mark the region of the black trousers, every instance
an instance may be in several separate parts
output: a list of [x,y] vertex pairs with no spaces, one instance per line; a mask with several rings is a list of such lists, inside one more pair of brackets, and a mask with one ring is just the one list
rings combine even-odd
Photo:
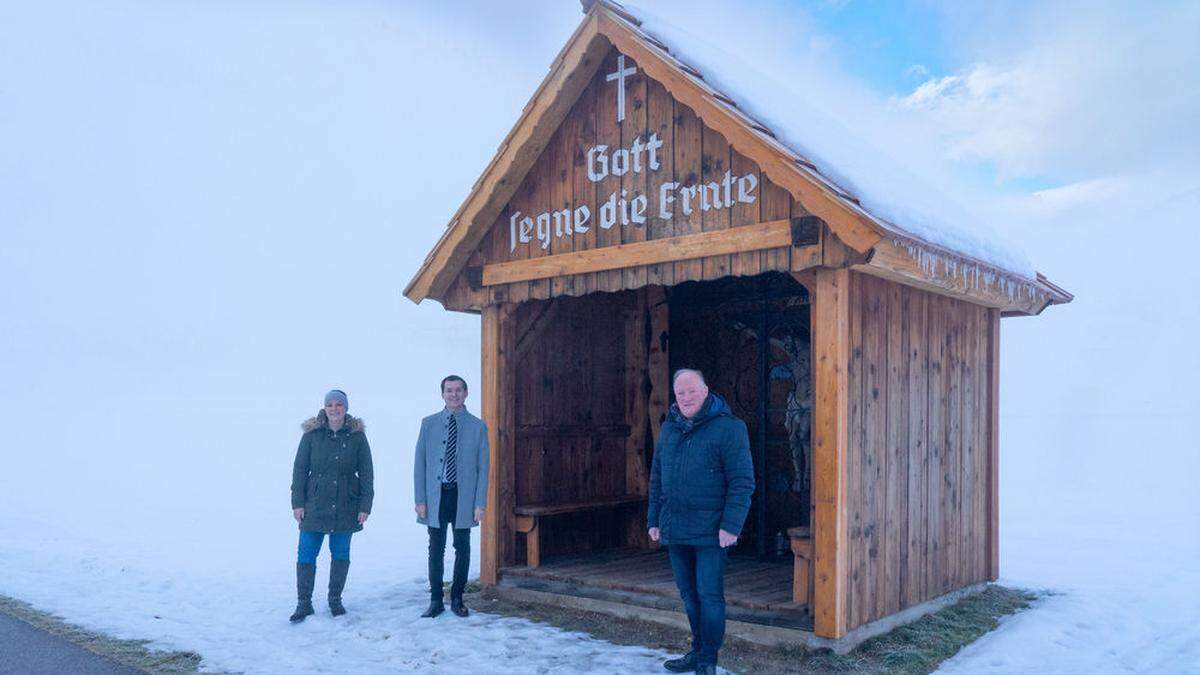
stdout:
[[457,484],[442,487],[438,517],[438,527],[428,527],[429,538],[428,567],[431,591],[431,599],[440,603],[443,598],[444,561],[447,529],[452,529],[455,558],[450,595],[452,601],[461,599],[466,585],[470,559],[470,529],[455,528],[458,496]]

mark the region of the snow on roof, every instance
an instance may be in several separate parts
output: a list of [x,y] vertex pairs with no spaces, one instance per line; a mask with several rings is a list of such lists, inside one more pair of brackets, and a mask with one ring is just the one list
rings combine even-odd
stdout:
[[639,7],[622,5],[622,9],[641,22],[640,30],[668,47],[675,58],[698,70],[707,84],[732,100],[742,111],[766,125],[781,143],[814,166],[823,177],[854,198],[867,213],[892,228],[930,243],[1034,280],[1037,273],[1024,253],[994,228],[858,137],[803,94],[759,71],[737,57]]

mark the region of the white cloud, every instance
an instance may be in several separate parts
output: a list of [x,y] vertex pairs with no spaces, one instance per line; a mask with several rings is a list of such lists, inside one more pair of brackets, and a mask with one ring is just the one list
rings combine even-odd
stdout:
[[923,79],[930,77],[930,72],[928,68],[922,64],[914,64],[905,69],[905,75],[910,78]]
[[1029,176],[1056,176],[1083,180],[1111,174],[1171,166],[1193,171],[1200,149],[1200,59],[1200,4],[1183,2],[1132,8],[1101,3],[1076,6],[1073,12],[1060,7],[1038,9],[1022,22],[1015,21],[1005,43],[991,39],[976,62],[956,73],[928,78],[907,96],[894,100],[899,107],[924,114],[939,130],[942,145],[954,158],[991,163],[1002,179]]

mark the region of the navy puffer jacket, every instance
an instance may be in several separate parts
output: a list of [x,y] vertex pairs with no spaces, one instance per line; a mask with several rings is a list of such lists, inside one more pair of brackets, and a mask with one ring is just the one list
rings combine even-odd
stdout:
[[661,543],[705,546],[717,546],[719,528],[739,536],[749,510],[755,486],[753,467],[746,424],[734,415],[721,397],[711,393],[693,420],[686,419],[674,405],[662,427],[653,457],[648,510],[648,528],[659,527]]

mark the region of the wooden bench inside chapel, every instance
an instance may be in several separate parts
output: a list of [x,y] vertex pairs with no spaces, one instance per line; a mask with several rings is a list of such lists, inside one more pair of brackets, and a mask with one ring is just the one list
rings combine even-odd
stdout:
[[514,508],[516,532],[526,534],[526,558],[528,567],[535,568],[540,566],[540,519],[547,516],[618,508],[626,505],[647,502],[647,497],[640,495],[623,495],[580,502],[556,504],[537,504],[519,505]]

